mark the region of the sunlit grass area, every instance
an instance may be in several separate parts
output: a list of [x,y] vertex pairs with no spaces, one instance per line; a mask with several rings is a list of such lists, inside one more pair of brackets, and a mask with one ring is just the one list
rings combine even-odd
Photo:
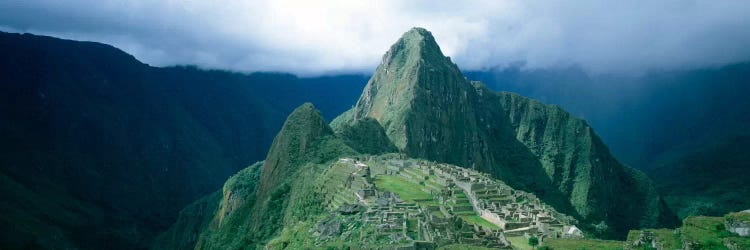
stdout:
[[408,201],[415,202],[415,200],[432,200],[433,196],[426,192],[422,191],[422,187],[416,183],[410,182],[407,178],[399,176],[381,175],[376,178],[375,182],[376,188],[392,192],[399,195],[402,200]]
[[588,250],[621,250],[625,247],[622,241],[595,240],[585,239],[548,239],[542,244],[545,246],[550,247],[553,249],[565,249]]
[[500,227],[492,223],[477,215],[461,215],[460,217],[468,223],[485,227],[493,229],[500,229]]
[[522,236],[515,236],[513,237],[506,237],[507,240],[511,242],[513,249],[522,250],[530,250],[534,249],[528,244],[528,239]]
[[489,248],[471,245],[461,244],[452,244],[454,245],[449,245],[443,246],[438,248],[438,250],[489,250],[494,248]]

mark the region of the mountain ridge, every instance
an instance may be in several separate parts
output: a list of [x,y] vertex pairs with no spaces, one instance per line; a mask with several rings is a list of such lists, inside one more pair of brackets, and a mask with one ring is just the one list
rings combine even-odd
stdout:
[[[566,119],[566,112],[541,105],[528,105],[524,109],[515,104],[529,99],[491,92],[480,83],[467,81],[456,65],[443,55],[431,34],[423,29],[415,29],[407,36],[415,36],[393,45],[393,52],[383,57],[388,63],[380,66],[356,106],[338,117],[328,125],[313,105],[303,104],[286,121],[303,120],[302,127],[282,128],[277,137],[298,140],[291,143],[274,143],[266,155],[266,161],[243,170],[225,183],[224,188],[188,206],[180,216],[202,218],[194,223],[179,224],[185,220],[179,220],[175,227],[186,229],[161,238],[189,240],[178,247],[220,248],[263,245],[276,236],[288,234],[295,220],[305,221],[323,211],[321,194],[306,181],[322,176],[326,164],[337,157],[363,153],[379,154],[400,151],[410,157],[458,163],[463,167],[485,171],[523,190],[533,191],[562,210],[586,221],[585,230],[597,230],[598,223],[606,220],[603,232],[607,233],[607,225],[618,232],[634,225],[616,221],[609,218],[620,216],[641,225],[653,225],[670,211],[658,211],[660,202],[647,178],[639,172],[621,165],[610,155],[606,147],[586,124]],[[177,155],[190,155],[201,144],[209,145],[200,148],[222,151],[217,140],[240,144],[254,141],[237,138],[228,124],[243,124],[248,127],[256,127],[258,113],[243,114],[249,110],[240,105],[225,105],[234,108],[224,115],[214,114],[205,105],[221,100],[242,99],[244,91],[236,91],[228,98],[215,98],[215,93],[224,93],[233,88],[194,89],[190,91],[174,86],[144,86],[151,81],[137,81],[123,90],[129,95],[119,95],[107,87],[122,84],[93,73],[94,81],[84,78],[78,80],[98,83],[75,91],[92,91],[97,98],[132,96],[143,91],[148,94],[143,98],[116,102],[151,107],[150,103],[177,94],[183,96],[143,115],[152,121],[161,121],[168,113],[181,118],[194,116],[201,118],[175,129],[163,128],[157,130],[162,134],[172,131],[185,138],[198,137],[206,139],[203,143],[188,144],[187,151]],[[571,145],[587,144],[581,157],[571,154],[563,157],[587,158],[591,167],[575,164],[558,168],[553,160],[558,156],[544,147],[537,147],[539,141],[564,141],[556,137],[545,139],[548,134],[574,134],[578,127],[584,131],[583,141]],[[562,194],[573,193],[555,174],[568,172],[567,176],[575,176],[578,170],[625,182],[619,186],[593,179],[581,188],[581,199],[554,200]],[[623,210],[629,213],[608,215],[601,212],[624,207],[615,200],[610,208],[601,204],[607,201],[591,199],[592,195],[611,195],[623,190],[639,190],[635,203]],[[83,63],[83,68],[95,67],[92,72],[112,70],[114,75],[153,74],[156,69],[121,69],[105,63]],[[56,96],[51,92],[30,88],[6,93],[20,93],[24,96],[49,100]],[[233,148],[220,156],[225,160],[205,161],[205,166],[241,158],[236,154],[243,149]],[[11,137],[24,128],[0,126],[13,132],[9,141],[27,145],[22,136]],[[67,106],[64,113],[58,113],[56,121],[62,121],[66,114],[79,115],[75,106]],[[79,124],[87,124],[97,109],[88,109],[79,113],[84,119]],[[96,106],[111,111],[107,105],[91,105],[110,101],[81,99],[88,106]],[[81,137],[97,139],[84,133],[69,133],[67,138]],[[120,119],[126,124],[138,124],[147,128],[147,122]],[[4,107],[20,106],[15,98],[2,98],[10,104]],[[190,73],[192,69],[170,68],[178,74]],[[162,143],[141,148],[146,151],[158,150]],[[602,160],[612,164],[608,168],[590,161]],[[604,186],[603,191],[589,191],[596,184]],[[131,133],[113,134],[117,138],[128,138]],[[274,129],[273,124],[258,125],[265,130]],[[265,152],[261,145],[255,145],[253,152]],[[18,110],[11,110],[13,115],[30,116]],[[545,119],[515,119],[511,117],[540,117]],[[256,109],[260,110],[270,104],[259,103]],[[547,125],[568,122],[572,125],[551,126]],[[106,192],[93,194],[99,197],[107,197]],[[418,47],[418,53],[414,53],[408,47]],[[613,169],[616,174],[607,175],[605,171]],[[16,69],[7,61],[3,61],[11,69]],[[110,119],[112,123],[123,122],[118,119]],[[154,136],[168,142],[168,137]],[[186,105],[173,107],[172,102]],[[652,215],[656,218],[645,218],[641,215]],[[103,131],[102,127],[94,127],[95,131]],[[151,138],[147,134],[136,138]],[[172,186],[184,189],[179,183]],[[251,97],[262,98],[250,92]],[[640,208],[642,213],[632,214]],[[66,89],[61,85],[53,88]]]
[[0,90],[0,173],[7,182],[0,190],[0,195],[14,201],[0,204],[0,211],[4,211],[0,226],[7,234],[0,238],[0,244],[9,248],[53,248],[57,246],[98,249],[111,246],[124,249],[140,249],[148,247],[155,236],[175,222],[181,208],[221,187],[226,178],[251,163],[264,158],[276,132],[290,111],[305,101],[316,101],[325,115],[339,114],[357,100],[349,94],[361,89],[365,80],[360,76],[304,78],[268,73],[246,74],[181,66],[160,68],[148,66],[120,49],[100,43],[68,40],[45,36],[0,32],[0,73],[3,77]]

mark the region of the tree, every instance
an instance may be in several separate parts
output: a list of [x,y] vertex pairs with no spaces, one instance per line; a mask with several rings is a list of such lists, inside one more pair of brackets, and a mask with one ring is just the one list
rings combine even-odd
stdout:
[[534,248],[539,244],[539,241],[537,237],[533,236],[531,236],[528,240],[528,244]]

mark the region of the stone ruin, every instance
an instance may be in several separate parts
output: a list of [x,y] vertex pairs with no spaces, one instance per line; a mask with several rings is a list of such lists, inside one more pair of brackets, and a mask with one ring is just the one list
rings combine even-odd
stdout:
[[[328,206],[344,216],[358,216],[363,225],[373,227],[377,233],[374,237],[387,240],[403,249],[433,249],[439,246],[458,243],[497,248],[511,248],[511,244],[505,237],[523,236],[527,238],[533,236],[543,241],[549,238],[582,238],[584,234],[573,224],[577,223],[572,217],[559,213],[549,206],[543,203],[533,194],[512,189],[504,183],[493,179],[487,174],[450,165],[419,160],[411,160],[399,155],[390,157],[378,156],[369,158],[367,162],[361,162],[357,159],[343,158],[336,163],[345,166],[336,169],[338,175],[345,176],[346,182],[324,191],[330,201]],[[416,200],[404,201],[397,194],[378,188],[373,181],[380,175],[400,176],[409,181],[422,186],[422,191],[431,194],[433,199],[429,201]],[[321,237],[327,237],[336,232],[335,219],[327,218],[316,225]],[[477,216],[494,225],[471,223],[462,218],[466,216]]]

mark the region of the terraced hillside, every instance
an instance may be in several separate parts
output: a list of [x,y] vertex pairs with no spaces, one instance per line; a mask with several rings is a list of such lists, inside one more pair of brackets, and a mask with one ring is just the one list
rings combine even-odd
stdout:
[[577,221],[571,217],[561,214],[542,202],[532,194],[513,189],[502,182],[481,173],[452,165],[408,158],[400,154],[386,154],[377,156],[357,156],[353,158],[341,158],[329,164],[316,184],[326,209],[316,220],[301,223],[294,227],[285,229],[280,236],[270,242],[268,246],[273,247],[296,249],[314,246],[319,248],[352,246],[427,247],[431,248],[447,246],[513,248],[512,243],[505,237],[524,238],[535,236],[544,240],[554,238],[570,237],[579,238],[583,235],[567,235],[564,231]]

